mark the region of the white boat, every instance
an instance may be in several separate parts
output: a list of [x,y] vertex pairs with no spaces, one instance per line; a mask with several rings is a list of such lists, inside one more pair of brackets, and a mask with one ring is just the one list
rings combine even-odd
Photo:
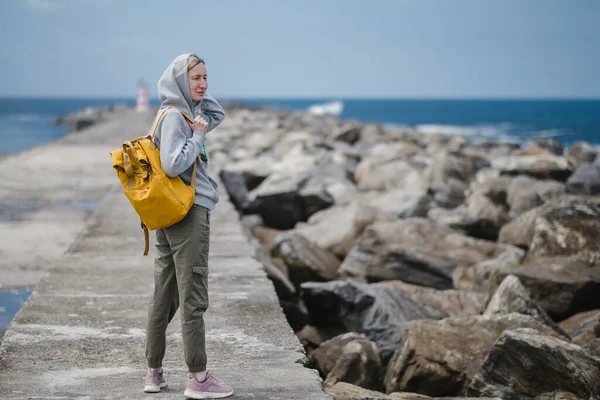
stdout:
[[343,101],[333,101],[329,102],[320,104],[316,104],[308,108],[308,112],[314,115],[324,115],[328,114],[333,115],[340,115],[343,109]]

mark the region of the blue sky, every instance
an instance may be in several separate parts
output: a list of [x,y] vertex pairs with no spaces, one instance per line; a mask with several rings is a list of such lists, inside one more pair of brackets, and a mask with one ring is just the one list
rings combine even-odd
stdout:
[[170,61],[180,53],[194,52],[206,59],[211,94],[221,97],[314,97],[481,98],[600,97],[600,0],[203,0],[4,0],[0,18],[0,96],[39,96],[134,97],[138,78],[147,80],[152,95],[156,94],[156,81]]

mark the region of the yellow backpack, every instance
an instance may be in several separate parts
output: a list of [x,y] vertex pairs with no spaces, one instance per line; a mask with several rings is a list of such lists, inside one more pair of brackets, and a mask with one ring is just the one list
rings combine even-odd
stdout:
[[[124,193],[141,219],[141,226],[144,231],[145,243],[144,255],[148,255],[149,245],[149,235],[148,230],[163,228],[173,225],[184,218],[192,206],[195,200],[196,170],[196,163],[194,162],[191,185],[187,185],[179,176],[172,178],[166,175],[161,166],[159,149],[153,144],[153,138],[159,123],[164,114],[170,107],[163,110],[157,119],[151,135],[143,136],[133,140],[124,142],[122,148],[111,152],[112,162],[123,187]],[[186,114],[182,113],[188,122],[194,123]]]

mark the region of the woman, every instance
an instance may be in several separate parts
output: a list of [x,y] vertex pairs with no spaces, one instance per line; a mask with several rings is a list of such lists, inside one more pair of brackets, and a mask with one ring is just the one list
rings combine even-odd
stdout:
[[[229,397],[234,393],[232,387],[218,381],[206,368],[205,330],[203,316],[208,307],[208,267],[210,212],[219,200],[217,184],[208,175],[207,166],[208,160],[204,147],[205,135],[221,123],[225,116],[223,109],[216,101],[206,94],[207,80],[205,62],[193,54],[184,54],[177,57],[164,72],[158,83],[158,92],[162,103],[158,115],[166,108],[170,107],[159,121],[154,140],[160,151],[161,165],[167,175],[172,177],[179,176],[189,185],[192,177],[193,165],[196,164],[196,188],[195,203],[184,219],[176,224],[156,231],[156,243],[157,255],[154,265],[154,280],[155,288],[148,315],[146,354],[148,367],[144,392],[158,392],[167,385],[162,371],[162,361],[165,354],[167,326],[181,303],[180,312],[184,353],[189,372],[185,396],[196,399]],[[187,122],[182,113],[194,120],[193,124]]]

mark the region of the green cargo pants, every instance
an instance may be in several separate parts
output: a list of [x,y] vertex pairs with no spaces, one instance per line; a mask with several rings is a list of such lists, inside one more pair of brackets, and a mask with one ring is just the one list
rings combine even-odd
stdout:
[[154,265],[154,292],[149,308],[146,336],[146,356],[149,368],[160,368],[165,354],[167,326],[174,316],[180,304],[180,313],[185,360],[190,372],[203,372],[206,368],[205,329],[203,316],[209,305],[208,292],[208,264],[210,229],[210,217],[208,209],[195,204],[183,220],[172,226],[156,230],[156,241],[157,255]]

